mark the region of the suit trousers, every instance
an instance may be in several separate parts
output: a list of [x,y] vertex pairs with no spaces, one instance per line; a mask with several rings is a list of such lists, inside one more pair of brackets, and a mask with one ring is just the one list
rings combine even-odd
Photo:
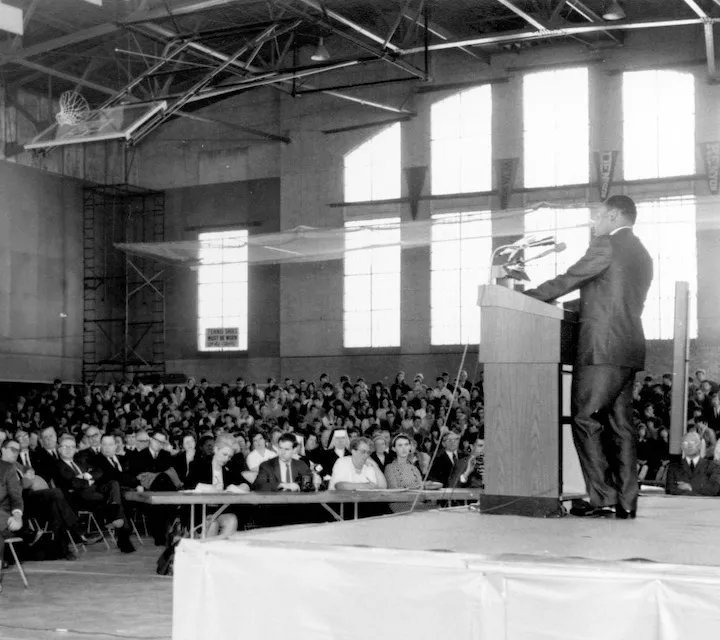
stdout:
[[618,504],[628,511],[636,510],[638,494],[636,436],[632,423],[632,389],[635,373],[633,368],[610,365],[581,365],[574,368],[571,395],[571,408],[573,419],[573,437],[590,501],[593,506],[610,506]]
[[0,579],[1,581],[2,567],[3,563],[4,551],[5,538],[14,536],[15,534],[10,532],[7,528],[7,522],[11,514],[1,509],[0,510]]

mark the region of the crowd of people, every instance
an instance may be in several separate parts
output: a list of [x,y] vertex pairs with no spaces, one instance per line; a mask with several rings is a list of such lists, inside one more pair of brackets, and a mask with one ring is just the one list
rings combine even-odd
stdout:
[[[225,383],[217,386],[191,378],[175,388],[135,380],[121,384],[75,386],[55,380],[51,388],[35,388],[8,403],[0,430],[1,469],[6,479],[7,495],[0,498],[12,510],[2,522],[20,523],[27,537],[48,530],[54,546],[50,557],[73,557],[75,545],[95,542],[84,534],[78,518],[90,512],[101,525],[115,529],[119,551],[132,553],[132,513],[136,507],[123,499],[126,490],[174,491],[180,489],[251,491],[421,487],[426,480],[442,486],[482,486],[484,417],[482,385],[471,382],[465,370],[455,381],[445,371],[429,384],[419,372],[410,383],[400,371],[390,385],[342,376],[334,382],[324,373],[317,380],[268,379],[263,386],[237,377],[233,387]],[[166,545],[166,533],[177,512],[173,508],[153,507],[145,513],[149,531],[158,545]],[[238,513],[230,513],[213,520],[212,525],[225,534],[237,526]]]
[[[74,386],[56,380],[50,389],[33,389],[7,406],[4,424],[0,428],[1,475],[6,478],[7,497],[0,495],[9,512],[0,516],[8,531],[23,529],[32,539],[42,530],[51,531],[54,548],[50,557],[73,557],[75,545],[93,543],[80,526],[79,515],[89,513],[115,531],[119,550],[130,554],[134,549],[131,539],[133,507],[124,501],[125,490],[173,491],[180,489],[247,491],[310,491],[319,489],[420,488],[427,481],[443,487],[483,487],[484,414],[482,380],[471,381],[464,370],[456,380],[444,372],[428,383],[420,372],[410,381],[399,371],[390,385],[342,376],[334,382],[324,373],[317,380],[268,379],[263,386],[238,376],[234,385],[211,386],[208,381],[189,378],[185,384],[170,388],[161,383],[151,386],[139,380],[119,384]],[[668,483],[679,474],[669,464],[668,430],[673,375],[665,374],[659,381],[648,376],[634,387],[634,418],[637,429],[640,478]],[[717,494],[720,490],[720,467],[713,462],[720,429],[720,399],[717,385],[700,369],[689,382],[688,431],[708,469],[718,469]],[[177,511],[168,507],[154,507],[145,514],[149,531],[158,545],[166,545],[166,532]],[[213,520],[210,527],[220,533],[230,533],[248,518],[230,511]],[[668,492],[709,494],[708,482],[698,492],[689,481],[680,488],[668,486]],[[309,511],[301,514],[282,509],[293,518],[314,517]],[[285,515],[268,519],[266,523],[286,521]],[[404,510],[408,505],[392,504],[392,511]]]

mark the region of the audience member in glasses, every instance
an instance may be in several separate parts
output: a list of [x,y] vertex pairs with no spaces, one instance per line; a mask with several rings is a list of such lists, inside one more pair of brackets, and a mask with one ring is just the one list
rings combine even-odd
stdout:
[[52,534],[52,557],[58,558],[75,559],[73,552],[69,548],[69,534],[76,543],[90,544],[97,541],[100,537],[87,538],[79,529],[77,516],[67,501],[63,492],[57,488],[50,488],[41,476],[36,475],[32,467],[27,467],[19,462],[18,457],[22,449],[16,440],[10,439],[7,446],[3,447],[0,453],[2,460],[13,465],[21,485],[27,518],[32,518],[42,527]]
[[668,467],[666,479],[666,493],[676,495],[715,496],[720,495],[720,467],[712,460],[704,458],[701,454],[702,439],[696,431],[688,431],[681,440],[682,459],[678,461],[671,462]]
[[119,549],[124,553],[131,553],[135,550],[130,540],[131,527],[125,515],[121,490],[117,481],[108,480],[100,484],[96,483],[85,464],[76,462],[74,458],[77,447],[73,436],[65,435],[60,438],[58,450],[60,455],[57,465],[56,483],[63,491],[75,511],[85,510],[93,512],[101,524],[106,523],[117,531]]

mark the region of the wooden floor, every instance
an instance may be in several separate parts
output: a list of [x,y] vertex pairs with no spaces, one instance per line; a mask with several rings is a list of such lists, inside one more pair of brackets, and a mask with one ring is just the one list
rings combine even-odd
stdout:
[[152,540],[145,539],[145,546],[136,545],[138,552],[128,555],[121,554],[116,548],[108,552],[102,543],[88,547],[88,553],[80,555],[77,561],[51,561],[24,564],[30,587],[25,591],[17,571],[12,567],[4,571],[3,588],[0,598],[0,640],[80,640],[112,638],[152,640],[170,639],[172,623],[172,578],[159,576],[155,573],[155,563],[162,550],[152,545]]

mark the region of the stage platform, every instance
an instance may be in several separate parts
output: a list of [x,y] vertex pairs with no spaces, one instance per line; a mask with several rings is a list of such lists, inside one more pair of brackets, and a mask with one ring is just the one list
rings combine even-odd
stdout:
[[463,507],[334,524],[246,532],[226,541],[183,541],[178,551],[174,583],[173,640],[236,638],[240,628],[243,636],[264,640],[291,634],[295,640],[378,640],[404,638],[436,640],[440,637],[495,640],[584,639],[678,640],[700,636],[720,638],[720,555],[713,549],[720,530],[720,500],[656,495],[641,497],[638,519],[631,521],[574,518],[542,519],[482,514]]

